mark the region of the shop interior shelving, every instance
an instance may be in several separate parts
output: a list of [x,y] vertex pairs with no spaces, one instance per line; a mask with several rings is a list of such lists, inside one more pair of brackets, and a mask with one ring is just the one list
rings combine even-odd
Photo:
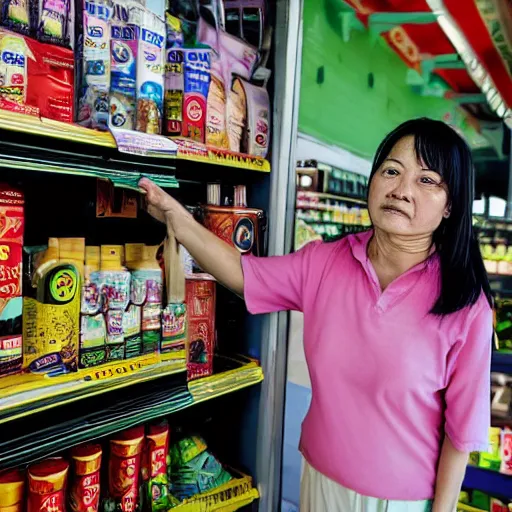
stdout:
[[[184,353],[168,359],[158,356],[146,356],[51,379],[37,375],[3,377],[0,382],[0,469],[22,466],[64,450],[78,443],[100,438],[153,419],[168,417],[181,425],[188,424],[206,437],[222,461],[253,476],[256,472],[256,427],[254,419],[258,412],[259,384],[263,379],[263,372],[258,362],[261,357],[261,321],[249,317],[241,301],[217,286],[218,334],[219,355],[215,358],[213,376],[187,382]],[[192,206],[205,202],[207,182],[219,182],[228,188],[237,184],[247,184],[249,205],[268,210],[270,165],[267,160],[215,150],[199,144],[177,141],[175,153],[131,154],[119,148],[111,135],[71,125],[0,111],[0,168],[2,179],[23,188],[25,195],[25,242],[30,245],[44,244],[49,236],[80,236],[95,244],[107,243],[116,244],[139,241],[154,245],[161,242],[166,230],[141,210],[137,219],[95,219],[96,178],[108,179],[116,186],[135,190],[141,176],[148,176],[185,204]],[[222,508],[218,495],[201,497],[209,502],[206,510],[235,510],[253,501],[259,495],[248,477],[242,475],[231,484],[245,490],[236,492],[229,488],[217,490],[232,497],[227,502],[232,508]],[[197,504],[183,503],[178,510],[197,510]],[[232,417],[226,426],[227,410]]]

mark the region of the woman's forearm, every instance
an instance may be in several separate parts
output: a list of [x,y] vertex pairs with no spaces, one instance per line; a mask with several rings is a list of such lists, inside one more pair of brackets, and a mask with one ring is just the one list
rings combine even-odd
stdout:
[[170,215],[167,224],[169,230],[170,226],[176,238],[188,251],[201,268],[206,272],[212,275],[222,284],[238,295],[243,297],[243,275],[241,263],[241,257],[240,252],[222,240],[201,225],[190,215],[185,215],[181,212]]
[[432,512],[452,512],[456,510],[458,500],[468,461],[468,454],[457,450],[453,445],[447,436],[445,436],[440,457],[437,474],[435,494]]

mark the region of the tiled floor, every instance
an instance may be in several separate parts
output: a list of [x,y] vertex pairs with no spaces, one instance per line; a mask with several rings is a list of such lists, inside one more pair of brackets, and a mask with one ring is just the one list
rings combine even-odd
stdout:
[[301,424],[309,407],[311,396],[310,382],[304,355],[302,340],[302,315],[292,312],[289,342],[288,365],[288,378],[286,394],[284,443],[282,477],[283,490],[282,495],[282,512],[297,512],[299,503],[300,482],[302,463],[302,458],[298,448],[300,437]]

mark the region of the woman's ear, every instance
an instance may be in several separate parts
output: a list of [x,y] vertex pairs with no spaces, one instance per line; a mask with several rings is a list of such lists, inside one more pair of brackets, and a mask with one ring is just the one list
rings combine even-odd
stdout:
[[446,219],[450,217],[451,213],[451,203],[449,203],[446,208],[444,212],[443,217]]

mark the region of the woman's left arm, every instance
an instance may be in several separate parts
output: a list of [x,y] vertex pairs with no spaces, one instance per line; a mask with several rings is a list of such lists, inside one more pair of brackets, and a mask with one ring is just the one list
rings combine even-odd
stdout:
[[432,512],[452,512],[456,510],[458,499],[465,473],[468,460],[468,453],[457,450],[447,436],[445,436],[442,448],[438,467],[434,500],[433,505]]

